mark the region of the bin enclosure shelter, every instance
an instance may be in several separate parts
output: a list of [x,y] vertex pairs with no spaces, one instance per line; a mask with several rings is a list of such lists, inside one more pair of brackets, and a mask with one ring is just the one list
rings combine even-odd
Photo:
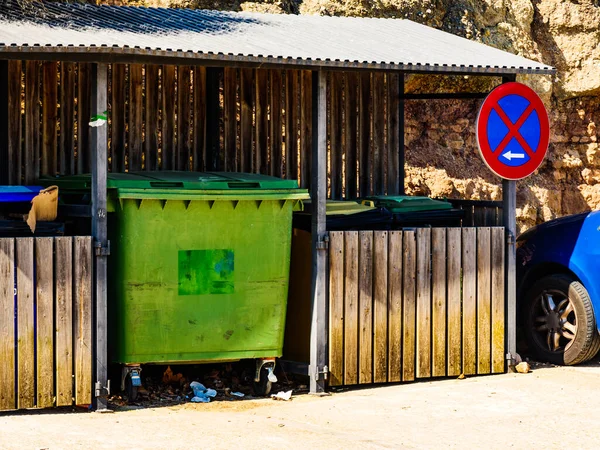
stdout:
[[[247,171],[295,179],[310,190],[314,212],[312,218],[312,305],[310,391],[323,392],[331,367],[333,385],[411,379],[411,368],[416,363],[416,377],[451,375],[450,363],[432,367],[438,345],[427,338],[436,319],[436,291],[447,292],[448,304],[454,291],[461,311],[481,312],[485,322],[497,307],[501,326],[497,330],[496,359],[478,363],[474,374],[504,370],[505,359],[515,356],[515,182],[503,182],[505,235],[501,228],[400,231],[381,234],[328,233],[325,226],[326,198],[340,199],[375,194],[402,194],[404,190],[404,101],[463,97],[459,94],[405,94],[404,81],[408,74],[473,75],[512,81],[517,74],[552,74],[554,68],[405,20],[341,18],[42,3],[24,9],[11,2],[0,7],[0,97],[8,100],[0,105],[0,149],[5,163],[0,174],[2,184],[34,183],[40,176],[93,172],[91,218],[95,252],[94,378],[98,409],[106,408],[107,371],[106,330],[106,273],[108,252],[106,208],[106,171],[143,170]],[[459,276],[474,253],[489,259],[488,267],[470,267],[471,273],[486,273],[485,283],[460,283]],[[469,338],[468,352],[479,351],[490,344],[491,324]],[[374,315],[360,315],[360,329],[348,329],[349,319],[367,299]],[[497,301],[476,308],[474,303],[481,285]],[[107,110],[109,119],[105,126],[89,128],[90,118]],[[355,272],[362,254],[373,263],[373,272]],[[405,303],[398,311],[393,300],[400,289]],[[408,318],[407,326],[396,328],[396,317]],[[404,263],[401,278],[396,277],[398,260]],[[500,216],[493,213],[487,225],[496,225]],[[464,94],[464,98],[483,98],[485,94]],[[431,252],[442,244],[448,253]],[[493,266],[503,268],[500,276],[489,268]],[[469,295],[469,310],[460,301]],[[452,256],[462,254],[463,267]],[[448,356],[457,349],[448,343]],[[382,263],[390,267],[382,277]],[[395,375],[407,369],[407,378]],[[377,366],[381,354],[386,362]],[[458,339],[459,354],[464,344]]]

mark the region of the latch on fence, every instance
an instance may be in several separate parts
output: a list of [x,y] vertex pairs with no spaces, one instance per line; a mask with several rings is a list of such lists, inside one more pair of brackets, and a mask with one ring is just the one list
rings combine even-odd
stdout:
[[96,243],[95,241],[95,252],[96,256],[109,256],[110,254],[110,241],[106,241],[106,244],[104,245],[103,246],[101,242],[97,241]]
[[327,234],[326,236],[319,238],[316,243],[316,249],[319,250],[328,250],[329,248],[329,237]]
[[106,397],[110,395],[110,380],[107,380],[107,386],[102,386],[101,382],[97,381],[95,384],[95,397]]
[[312,366],[310,367],[309,372],[317,381],[319,380],[321,375],[323,375],[325,381],[326,380],[328,379],[329,367],[326,365],[320,370],[318,366],[315,369],[313,373],[312,370]]

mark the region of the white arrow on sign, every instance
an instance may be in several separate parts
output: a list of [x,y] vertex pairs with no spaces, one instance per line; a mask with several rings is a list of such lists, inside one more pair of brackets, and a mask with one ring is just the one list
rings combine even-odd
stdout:
[[514,158],[515,159],[524,159],[525,157],[525,155],[521,153],[512,153],[510,150],[502,155],[504,157],[510,161]]

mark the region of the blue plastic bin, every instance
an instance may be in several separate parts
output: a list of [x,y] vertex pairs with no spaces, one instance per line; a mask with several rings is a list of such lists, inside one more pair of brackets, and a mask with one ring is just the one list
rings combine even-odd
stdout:
[[8,203],[29,202],[44,188],[37,186],[0,186],[0,203]]

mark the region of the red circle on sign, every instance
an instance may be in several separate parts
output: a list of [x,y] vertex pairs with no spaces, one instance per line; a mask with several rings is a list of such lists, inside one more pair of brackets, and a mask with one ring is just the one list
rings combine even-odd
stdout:
[[[476,126],[478,147],[482,158],[491,171],[502,178],[510,180],[519,180],[532,174],[541,164],[547,152],[549,140],[549,122],[546,110],[539,96],[528,86],[514,82],[509,82],[501,85],[494,89],[485,99],[478,114]],[[499,103],[503,99],[509,95],[516,95],[528,101],[529,105],[515,122],[509,119]],[[536,148],[530,148],[528,144],[519,133],[520,128],[523,124],[535,110],[539,123],[539,140]],[[493,150],[490,145],[488,133],[488,124],[493,111],[500,117],[508,131],[504,139]],[[519,166],[507,165],[503,153],[504,149],[513,138],[518,141],[526,155],[518,156],[529,160]],[[516,157],[515,155],[511,155],[509,150],[509,157]]]

